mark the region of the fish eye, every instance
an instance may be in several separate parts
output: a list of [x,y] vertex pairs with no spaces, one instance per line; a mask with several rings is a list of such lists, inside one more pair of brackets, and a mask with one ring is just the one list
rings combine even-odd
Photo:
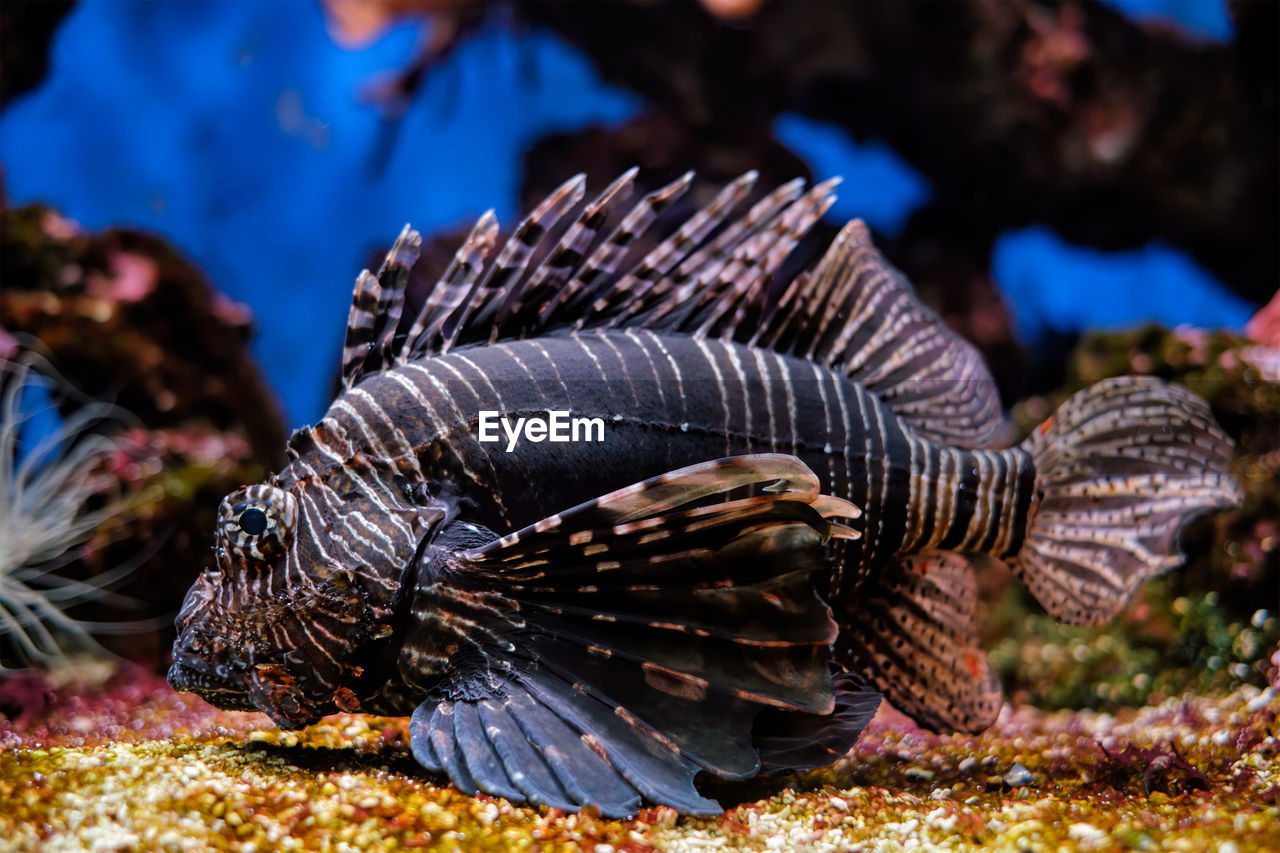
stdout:
[[241,488],[224,499],[219,511],[218,544],[231,557],[247,563],[278,560],[291,543],[297,516],[297,500],[291,493],[266,484]]
[[262,509],[254,507],[245,510],[240,514],[239,523],[241,530],[250,535],[256,536],[261,534],[266,530],[268,523],[267,515]]

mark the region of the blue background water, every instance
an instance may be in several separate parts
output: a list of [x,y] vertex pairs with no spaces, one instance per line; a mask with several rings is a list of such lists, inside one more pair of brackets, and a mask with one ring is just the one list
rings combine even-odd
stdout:
[[[307,0],[218,3],[81,0],[55,37],[49,77],[41,88],[10,107],[0,122],[0,157],[10,200],[50,202],[90,229],[128,224],[161,233],[186,252],[226,293],[251,305],[260,324],[255,350],[296,426],[322,413],[336,362],[351,284],[371,248],[388,243],[406,220],[425,232],[460,225],[491,206],[508,225],[515,219],[520,156],[532,141],[552,132],[624,122],[641,108],[636,97],[602,83],[585,57],[547,32],[511,33],[494,23],[467,38],[442,67],[433,70],[407,111],[386,162],[378,163],[384,128],[377,109],[360,97],[373,80],[407,65],[419,34],[414,25],[397,28],[363,50],[341,50],[328,38],[317,2]],[[1000,237],[992,267],[1026,341],[1050,329],[1063,332],[1148,319],[1241,327],[1252,310],[1181,253],[1163,246],[1110,254],[1069,245],[1047,228],[1035,226]],[[882,142],[855,143],[842,130],[787,114],[774,125],[777,137],[808,161],[819,176],[845,175],[834,217],[860,216],[892,236],[930,195],[929,183]],[[1175,20],[1204,38],[1230,38],[1230,23],[1220,0],[1112,0],[1126,12]]]

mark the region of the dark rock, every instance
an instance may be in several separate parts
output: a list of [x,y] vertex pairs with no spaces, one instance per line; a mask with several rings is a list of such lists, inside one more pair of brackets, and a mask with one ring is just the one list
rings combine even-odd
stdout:
[[127,511],[104,524],[61,572],[91,578],[133,561],[139,565],[113,592],[141,603],[136,608],[97,602],[74,608],[74,617],[92,621],[156,620],[160,630],[103,639],[106,645],[133,658],[162,665],[172,638],[169,623],[193,577],[209,562],[216,508],[223,495],[243,483],[256,481],[281,464],[285,433],[277,403],[247,349],[252,323],[247,309],[218,293],[198,269],[160,239],[127,229],[88,234],[50,209],[34,206],[0,212],[1,340],[43,352],[63,378],[87,397],[112,402],[135,419],[117,435],[119,450],[106,464],[129,501]]

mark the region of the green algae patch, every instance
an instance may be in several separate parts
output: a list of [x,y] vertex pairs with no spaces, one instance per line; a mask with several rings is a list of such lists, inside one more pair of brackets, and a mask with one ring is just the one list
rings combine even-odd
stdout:
[[1226,696],[1171,699],[1159,705],[1114,714],[1006,708],[992,730],[975,737],[924,732],[890,709],[879,714],[854,752],[827,770],[770,780],[705,786],[730,809],[714,818],[681,818],[671,808],[646,808],[631,822],[514,805],[498,797],[467,797],[417,766],[408,752],[404,719],[336,715],[300,732],[279,732],[260,715],[218,711],[155,686],[127,705],[112,691],[56,703],[42,718],[0,726],[0,850],[509,850],[582,850],[590,853],[703,850],[893,851],[914,849],[1247,851],[1280,849],[1280,696],[1246,686]]

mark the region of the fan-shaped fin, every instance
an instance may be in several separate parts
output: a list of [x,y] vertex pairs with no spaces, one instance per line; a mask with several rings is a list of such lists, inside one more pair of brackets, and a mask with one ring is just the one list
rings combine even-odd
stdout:
[[867,686],[854,674],[838,669],[832,676],[832,691],[835,701],[834,710],[829,714],[788,714],[766,709],[757,719],[753,737],[759,750],[762,773],[811,770],[829,765],[848,753],[879,707],[881,695]]
[[[537,665],[561,678],[575,694],[588,695],[613,709],[613,713],[633,719],[637,730],[717,776],[730,779],[743,779],[755,774],[759,769],[758,757],[750,736],[755,717],[767,705],[756,696],[747,696],[717,686],[695,676],[680,677],[644,662],[600,657],[571,638],[559,639],[540,633],[529,640],[529,649],[537,655]],[[829,684],[822,684],[821,697],[830,709]],[[812,667],[820,670],[828,656],[824,651]]]
[[464,757],[469,771],[479,790],[512,800],[523,799],[523,792],[515,785],[491,740],[481,719],[479,702],[464,701],[453,703],[453,728],[458,750]]
[[434,772],[444,772],[444,764],[436,754],[432,741],[432,719],[438,703],[423,703],[414,712],[410,720],[410,739],[411,751],[416,761],[427,770]]
[[568,683],[536,665],[529,665],[522,674],[521,683],[534,696],[578,731],[583,742],[605,758],[619,775],[651,802],[666,804],[690,814],[712,814],[721,811],[718,804],[699,795],[692,781],[701,768],[655,736],[632,715],[618,713],[615,707],[573,690]]
[[[475,702],[487,738],[502,762],[507,776],[527,800],[573,812],[580,804],[572,801],[554,773],[530,742],[524,731],[510,713],[504,698],[497,697],[479,700],[464,700],[461,704]],[[519,689],[513,684],[509,689]]]
[[[862,513],[855,505],[818,493],[818,481],[809,468],[797,457],[784,454],[755,454],[708,461],[672,471],[623,488],[537,522],[469,553],[466,558],[474,565],[510,565],[558,540],[552,536],[559,529],[565,536],[601,528],[663,516],[677,507],[693,506],[710,497],[720,496],[741,488],[754,485],[767,486],[771,495],[787,495],[805,505],[823,503],[823,517],[858,518]],[[536,535],[540,537],[537,548],[517,549],[517,544]],[[624,534],[641,528],[614,532]],[[646,521],[656,527],[662,522]]]
[[[730,546],[736,534],[724,522],[742,525],[754,518],[774,522],[785,516],[807,527],[780,527],[750,541],[763,552],[784,550],[797,544],[794,539],[858,538],[861,534],[828,517],[811,504],[801,501],[779,502],[774,495],[763,495],[722,504],[715,504],[648,518],[641,525],[628,522],[603,528],[580,526],[588,515],[611,510],[594,504],[537,523],[550,525],[544,531],[531,527],[505,536],[506,545],[469,556],[477,567],[502,567],[508,581],[532,581],[564,574],[575,575],[584,565],[593,566],[599,580],[611,584],[617,572],[645,571],[645,581],[679,570],[679,562],[710,547]],[[826,510],[832,514],[859,513],[851,504],[836,499]],[[756,574],[748,573],[731,579],[736,584],[749,582]],[[522,540],[537,535],[536,546],[517,547]],[[704,575],[697,583],[707,585],[723,579]],[[563,526],[566,520],[572,520],[572,526]]]
[[990,441],[1001,420],[1001,407],[996,387],[977,350],[942,324],[937,315],[918,301],[906,279],[875,249],[865,224],[855,219],[841,231],[807,282],[796,281],[782,299],[783,310],[775,311],[759,329],[752,341],[836,368],[878,394],[897,415],[926,437],[959,446],[980,446]]
[[719,812],[719,805],[698,795],[692,780],[700,768],[633,727],[593,698],[573,694],[563,681],[534,670],[520,678],[504,681],[490,698],[423,703],[414,715],[411,732],[416,757],[422,750],[419,744],[440,744],[452,753],[465,755],[473,768],[477,789],[516,801],[525,800],[570,811],[593,804],[607,817],[633,817],[643,796],[655,802],[667,803],[688,813],[706,814]]
[[1096,384],[1072,396],[1021,445],[1035,460],[1037,502],[1021,551],[1009,562],[1039,600],[1054,617],[1076,624],[1100,623],[1119,613],[1145,579],[1183,563],[1177,538],[1184,522],[1202,513],[1238,504],[1243,495],[1230,473],[1232,442],[1214,420],[1206,403],[1185,389],[1152,377],[1116,377]]
[[[793,456],[763,454],[695,465],[619,490],[499,539],[463,551],[448,543],[472,542],[482,528],[456,521],[437,535],[411,608],[416,622],[429,623],[431,638],[409,635],[405,646],[425,655],[452,645],[464,650],[437,691],[415,716],[415,755],[468,785],[496,793],[516,789],[540,803],[595,803],[617,814],[634,809],[634,794],[702,813],[715,806],[697,795],[691,780],[700,768],[727,778],[745,778],[760,769],[752,728],[762,709],[807,716],[831,714],[830,644],[836,632],[827,607],[812,587],[810,573],[828,564],[827,540],[854,533],[837,521],[859,515],[851,504],[819,494],[817,477]],[[478,703],[478,719],[495,716],[490,748],[480,748],[470,711],[459,717],[462,702]],[[749,492],[751,486],[763,493],[726,502],[727,495]],[[467,527],[468,536],[454,536],[452,527]]]
[[[591,649],[593,656],[620,666],[626,661],[643,667],[645,681],[668,679],[676,683],[672,689],[683,692],[682,682],[698,693],[712,686],[761,704],[818,712],[827,711],[826,676],[812,662],[836,636],[830,622],[814,621],[808,578],[802,574],[781,584],[762,585],[755,589],[699,590],[702,607],[696,610],[679,599],[680,588],[649,596],[649,608],[627,604],[619,595],[593,609],[593,594],[565,595],[583,604],[568,612],[553,593],[518,592],[524,603],[536,596],[548,603],[524,606],[523,613],[558,640]],[[694,633],[667,621],[667,613],[678,616],[687,610],[701,618],[690,618]],[[730,640],[710,635],[734,630],[736,616],[751,617],[758,614],[749,626],[736,627],[740,638]],[[770,625],[766,617],[771,610],[787,623]],[[762,653],[770,655],[769,668],[759,667]]]
[[580,733],[571,728],[567,723],[524,690],[511,690],[504,699],[508,711],[520,726],[529,742],[536,748],[572,801],[583,805],[595,803],[606,814],[632,814],[639,805],[641,796],[617,774],[605,759],[580,738]]
[[444,702],[437,704],[419,706],[410,719],[410,741],[415,757],[426,768],[445,772],[456,787],[468,794],[475,794],[478,789],[475,780],[471,774],[459,743],[454,735],[454,702]]

